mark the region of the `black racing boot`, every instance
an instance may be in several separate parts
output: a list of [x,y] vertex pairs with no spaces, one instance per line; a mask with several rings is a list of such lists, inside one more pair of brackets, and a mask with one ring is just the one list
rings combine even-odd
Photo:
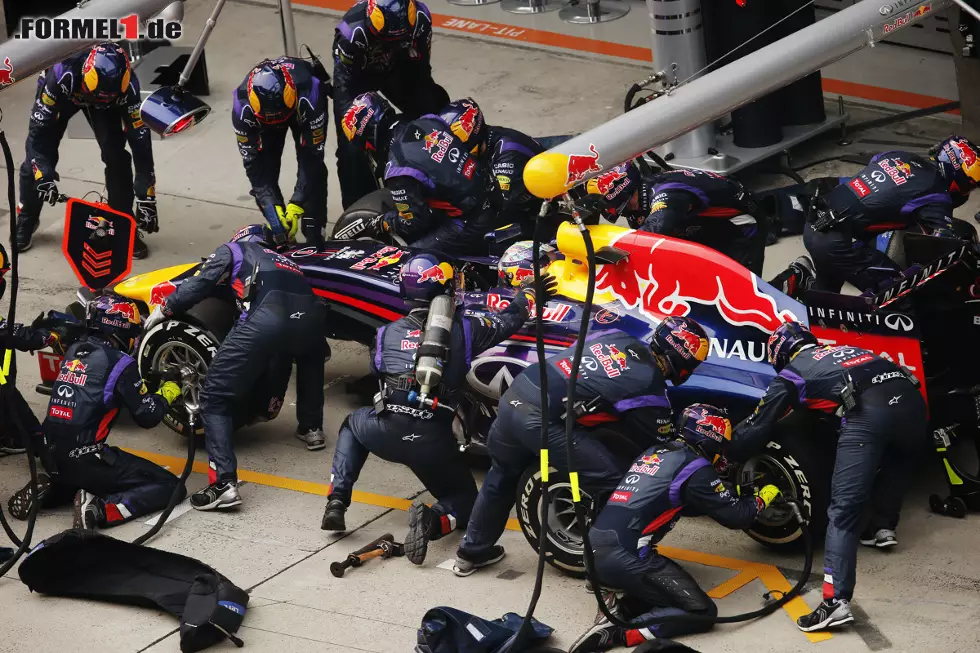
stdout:
[[236,481],[226,480],[216,482],[191,495],[190,503],[194,509],[205,511],[229,509],[241,505],[242,501]]
[[73,507],[73,528],[83,530],[93,530],[98,526],[104,526],[106,522],[105,509],[104,501],[98,497],[84,490],[79,490],[75,495]]
[[136,237],[134,241],[133,252],[133,258],[139,260],[145,259],[148,257],[149,253],[148,247],[144,241],[142,232],[137,231]]
[[801,631],[808,632],[823,630],[853,622],[854,618],[849,607],[848,599],[834,599],[825,599],[812,613],[800,617],[797,621],[798,626]]
[[[12,495],[8,501],[8,509],[11,515],[17,519],[22,520],[27,520],[30,512],[34,503],[34,497],[32,491],[32,483],[28,482],[23,488]],[[39,503],[39,508],[43,505],[45,500],[52,490],[52,483],[50,477],[45,473],[39,471],[37,475],[37,499]]]
[[441,535],[441,529],[440,516],[420,499],[415,499],[409,508],[409,531],[405,538],[404,549],[405,556],[413,564],[420,565],[424,562],[427,552],[428,541],[436,539]]
[[345,517],[346,505],[339,499],[329,499],[325,511],[321,524],[321,530],[334,531],[346,531]]
[[604,617],[596,623],[577,640],[569,650],[569,653],[594,653],[607,650],[612,648],[626,646],[626,632],[624,628],[616,626]]
[[18,213],[16,220],[16,247],[19,252],[25,252],[31,248],[33,243],[33,234],[40,226],[39,216],[30,216]]

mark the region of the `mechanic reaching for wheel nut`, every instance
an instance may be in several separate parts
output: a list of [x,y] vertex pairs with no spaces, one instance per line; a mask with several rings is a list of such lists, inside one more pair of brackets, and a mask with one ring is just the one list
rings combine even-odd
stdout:
[[328,352],[325,336],[325,307],[313,293],[298,266],[290,259],[272,250],[273,233],[267,225],[244,226],[229,242],[218,247],[203,264],[197,274],[182,282],[164,304],[157,306],[147,320],[147,332],[168,318],[183,312],[215,293],[220,286],[229,286],[236,296],[241,310],[239,318],[221,345],[209,368],[201,393],[201,407],[209,465],[209,486],[191,496],[191,506],[199,510],[228,509],[243,503],[237,485],[237,462],[233,443],[235,404],[249,396],[256,383],[275,383],[267,372],[271,357],[278,356],[295,362],[297,373],[297,436],[311,451],[326,448],[322,429],[324,365]]
[[[40,224],[39,217],[44,201],[54,205],[59,199],[57,164],[59,160],[59,147],[70,120],[78,111],[82,111],[93,131],[101,151],[109,206],[115,210],[134,216],[140,229],[148,233],[158,232],[158,223],[154,169],[150,131],[140,118],[141,95],[138,79],[132,71],[127,53],[116,43],[104,42],[46,69],[39,77],[26,143],[26,157],[20,168],[20,201],[17,211],[16,246],[21,253],[31,248],[34,234]],[[141,233],[137,233],[133,251],[134,258],[143,259],[149,254]],[[132,156],[125,149],[128,141]],[[137,208],[134,214],[134,194]]]
[[413,248],[436,249],[454,254],[479,253],[484,247],[484,235],[496,226],[497,213],[490,204],[485,167],[461,140],[452,134],[439,116],[427,116],[411,121],[400,121],[387,101],[375,93],[366,93],[356,98],[343,120],[343,136],[360,149],[370,153],[379,175],[383,176],[385,187],[390,190],[395,209],[378,217],[383,229],[392,231]]
[[[51,507],[74,494],[74,529],[110,527],[165,508],[180,483],[175,475],[151,462],[108,445],[106,441],[121,407],[127,407],[138,427],[151,428],[160,423],[170,406],[182,393],[176,383],[164,382],[156,393],[149,393],[131,354],[134,344],[143,331],[138,304],[121,296],[106,294],[90,301],[87,308],[88,335],[71,345],[65,353],[59,374],[53,385],[47,412],[41,427],[44,445],[41,455],[45,472],[38,475],[38,507]],[[29,483],[9,500],[8,504],[14,516],[26,520],[34,500]]]
[[[746,529],[781,493],[775,485],[769,485],[756,489],[754,496],[739,497],[734,487],[725,484],[715,467],[725,470],[724,458],[720,456],[723,441],[731,436],[731,424],[724,411],[706,404],[696,404],[682,410],[677,422],[677,440],[666,445],[658,444],[646,450],[636,459],[596,519],[590,530],[596,577],[602,587],[617,588],[603,591],[605,603],[613,615],[624,621],[633,621],[639,625],[650,618],[688,614],[717,617],[717,607],[691,575],[675,562],[658,552],[657,545],[685,514],[707,515],[729,529]],[[594,625],[573,644],[569,653],[592,653],[619,646],[636,646],[645,641],[707,631],[712,627],[711,623],[658,624],[645,627],[627,628],[614,625],[600,611]],[[621,601],[617,590],[626,595]]]
[[[399,275],[403,296],[416,306],[408,315],[378,330],[371,362],[372,372],[380,379],[381,387],[373,408],[362,408],[349,415],[341,427],[332,468],[330,493],[321,526],[325,530],[346,530],[344,514],[351,501],[352,489],[370,452],[388,461],[407,465],[438,502],[430,508],[419,498],[410,505],[409,532],[405,540],[405,554],[413,564],[423,564],[429,543],[467,525],[477,493],[475,482],[460,451],[452,426],[471,358],[511,337],[527,320],[536,294],[528,285],[520,288],[511,304],[500,313],[455,308],[453,266],[437,253],[422,252],[405,261]],[[430,402],[424,402],[426,383],[432,364],[442,370],[440,379],[429,388]],[[556,280],[546,276],[544,303],[552,296]]]
[[[233,99],[232,122],[245,169],[252,187],[250,192],[273,231],[276,244],[281,245],[293,240],[300,226],[307,243],[319,247],[323,244],[327,205],[327,171],[324,162],[324,153],[329,85],[329,78],[315,63],[292,57],[280,57],[273,60],[264,60],[254,67],[234,92]],[[287,133],[292,133],[297,159],[297,179],[291,199],[286,203],[279,187],[280,165]]]
[[[855,587],[857,543],[883,548],[897,544],[896,533],[905,487],[918,452],[927,442],[928,425],[925,402],[917,389],[918,383],[908,370],[868,351],[850,346],[820,346],[815,336],[799,322],[787,322],[774,331],[767,343],[767,358],[777,373],[755,411],[738,425],[724,451],[729,459],[742,462],[763,449],[774,434],[773,427],[790,410],[815,410],[841,417],[832,484],[825,548],[824,601],[811,614],[798,618],[798,627],[804,631],[820,630],[854,621],[849,605]],[[859,535],[869,501],[872,515],[863,534]]]
[[934,158],[903,151],[890,151],[874,155],[869,165],[848,181],[817,197],[804,231],[804,243],[815,264],[817,274],[814,289],[839,293],[844,282],[849,282],[862,291],[875,291],[881,281],[901,276],[902,267],[875,248],[875,236],[883,231],[914,229],[928,235],[958,238],[951,219],[953,208],[962,205],[980,180],[980,164],[977,146],[964,138],[952,137],[937,145]]
[[[657,326],[648,345],[616,329],[595,332],[588,336],[584,353],[598,364],[580,368],[575,389],[576,428],[573,433],[575,464],[583,490],[591,494],[613,492],[629,462],[617,458],[592,432],[593,427],[611,427],[618,420],[626,433],[669,439],[673,433],[672,412],[666,394],[666,379],[679,386],[708,355],[709,340],[702,326],[687,317],[667,317]],[[574,353],[574,345],[544,361],[548,378],[548,415],[542,415],[539,362],[527,367],[501,397],[496,418],[487,437],[492,466],[481,489],[462,544],[459,548],[453,573],[466,577],[480,568],[499,562],[506,553],[496,542],[505,529],[510,510],[515,505],[517,485],[525,469],[539,460],[542,419],[548,422],[549,462],[563,473],[568,473],[565,425],[567,386]]]
[[426,5],[416,0],[369,0],[353,4],[336,27],[333,46],[334,66],[334,114],[337,138],[337,167],[344,209],[377,188],[369,163],[362,150],[351,144],[345,133],[348,128],[348,110],[356,97],[366,92],[381,92],[409,119],[435,112],[450,101],[445,90],[433,80],[430,62],[432,31],[432,17]]

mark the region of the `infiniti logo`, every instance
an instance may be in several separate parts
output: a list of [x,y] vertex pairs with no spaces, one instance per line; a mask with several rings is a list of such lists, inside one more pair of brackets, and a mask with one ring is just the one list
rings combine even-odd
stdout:
[[885,325],[894,330],[911,331],[914,325],[912,318],[902,313],[893,313],[885,316],[884,319]]
[[628,484],[635,484],[639,482],[640,480],[640,476],[638,475],[631,475],[625,478],[625,483]]
[[60,385],[58,388],[57,393],[60,397],[67,398],[71,398],[74,394],[74,390],[72,387],[65,385]]

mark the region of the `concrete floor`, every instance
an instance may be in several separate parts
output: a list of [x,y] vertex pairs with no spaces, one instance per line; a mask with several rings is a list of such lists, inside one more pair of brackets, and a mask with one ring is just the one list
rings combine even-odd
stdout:
[[[329,564],[387,531],[401,539],[406,527],[405,506],[423,489],[407,470],[370,459],[357,489],[376,495],[353,505],[347,520],[353,531],[340,538],[318,530],[337,428],[358,400],[343,393],[343,381],[366,373],[365,350],[349,343],[335,343],[325,385],[327,450],[310,454],[292,434],[294,426],[289,407],[278,421],[242,431],[236,444],[245,485],[243,509],[231,514],[208,514],[182,510],[151,544],[199,558],[251,592],[250,610],[240,634],[252,653],[381,651],[412,651],[420,618],[430,606],[451,605],[491,618],[525,609],[533,583],[534,555],[517,531],[504,534],[508,558],[497,567],[467,579],[456,578],[442,564],[454,555],[455,537],[433,544],[426,565],[417,568],[403,560],[373,562],[337,580],[328,571]],[[863,624],[817,644],[800,634],[785,611],[749,624],[722,627],[684,641],[702,652],[831,650],[846,653],[885,650],[926,652],[969,651],[980,637],[980,559],[974,554],[980,522],[974,517],[961,521],[931,515],[926,508],[927,493],[942,488],[939,470],[928,462],[909,497],[898,549],[888,554],[861,552],[857,603]],[[269,8],[234,1],[227,5],[208,49],[214,116],[186,137],[155,144],[162,232],[150,237],[151,259],[133,264],[137,273],[205,255],[244,223],[261,220],[252,203],[229,124],[230,92],[255,61],[278,53],[277,23]],[[453,96],[473,95],[493,121],[538,134],[579,131],[617,114],[620,94],[596,89],[625,89],[638,71],[621,64],[438,34],[434,49],[434,69]],[[1,651],[176,651],[175,619],[153,611],[30,595],[13,572],[0,581]],[[748,539],[704,520],[684,520],[665,542],[707,589],[718,587],[746,568],[760,577],[718,600],[722,615],[758,609],[763,591],[802,568],[799,556],[771,554]],[[43,309],[60,308],[72,300],[77,283],[60,255],[61,215],[57,209],[47,209],[33,249],[22,257],[19,314],[26,321]],[[548,570],[537,616],[556,629],[554,644],[566,649],[591,622],[596,608],[581,584]],[[935,119],[859,135],[849,151],[873,151],[897,146],[920,150],[954,130],[954,124]],[[111,440],[176,469],[181,465],[185,442],[164,427],[141,431],[123,416]],[[95,141],[69,139],[61,149],[62,192],[77,196],[103,185]],[[34,85],[27,81],[3,92],[4,128],[19,160]],[[327,54],[334,18],[304,15],[297,23],[299,39]],[[5,498],[27,480],[23,457],[0,458],[0,497]],[[767,252],[767,277],[803,251],[798,239],[787,239]],[[30,390],[38,379],[34,363],[21,354],[21,386],[38,415],[44,410],[45,399]],[[37,541],[71,526],[68,509],[41,516],[35,535]],[[838,152],[830,141],[800,148],[793,156],[797,165]],[[186,21],[193,34],[210,11],[210,1],[189,0]],[[807,176],[853,172],[856,166],[829,163],[806,170]],[[131,540],[148,527],[140,520],[111,531],[114,537]],[[330,216],[339,215],[339,191],[330,179]],[[287,157],[282,178],[287,189],[296,167]],[[819,601],[819,585],[803,597],[811,607]],[[754,175],[754,185],[777,183],[774,177]],[[967,218],[979,207],[974,201],[957,212]],[[191,490],[206,483],[203,474],[193,474]],[[856,108],[857,120],[873,115]],[[79,561],[83,564],[112,564],[108,561]],[[233,650],[229,642],[214,650]]]

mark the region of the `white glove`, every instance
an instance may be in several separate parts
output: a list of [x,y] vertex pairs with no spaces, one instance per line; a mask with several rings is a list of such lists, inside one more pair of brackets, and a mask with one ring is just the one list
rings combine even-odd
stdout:
[[144,326],[145,332],[148,332],[156,326],[169,318],[164,312],[161,305],[157,305],[145,321]]

